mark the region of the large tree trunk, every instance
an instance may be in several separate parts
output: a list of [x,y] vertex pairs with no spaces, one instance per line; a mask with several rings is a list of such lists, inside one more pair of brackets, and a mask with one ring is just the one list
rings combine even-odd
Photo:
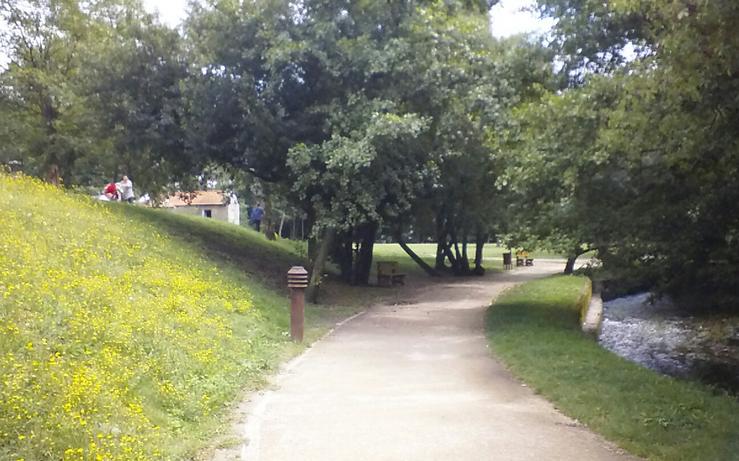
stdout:
[[444,250],[446,243],[440,239],[437,242],[437,247],[435,261],[435,270],[444,270],[445,268],[444,262],[446,257]]
[[62,182],[61,179],[60,169],[57,163],[52,163],[47,169],[47,182],[55,186],[60,186]]
[[437,276],[441,275],[437,272],[422,259],[398,236],[397,239],[398,243],[401,247],[413,260],[417,264],[430,276]]
[[435,266],[436,270],[445,270],[445,266],[444,262],[446,257],[445,250],[447,238],[447,231],[444,224],[444,219],[441,212],[439,212],[436,217],[436,227],[437,249],[435,262]]
[[[464,263],[461,252],[459,248],[459,244],[457,236],[455,232],[450,232],[451,239],[450,246],[453,246],[454,250],[454,260],[452,263],[452,268],[454,275],[464,275]],[[451,251],[448,253],[451,254]],[[449,259],[452,261],[452,258]]]
[[308,271],[312,273],[312,268],[318,252],[319,244],[318,238],[312,234],[311,230],[315,221],[313,216],[309,213],[308,213],[305,220],[301,218],[301,239],[305,239],[307,243],[307,247]]
[[308,288],[306,292],[306,296],[310,303],[317,303],[320,284],[328,254],[335,237],[335,229],[330,228],[325,231],[318,248],[315,260],[312,265],[312,268],[310,280]]
[[576,256],[572,257],[568,257],[566,263],[564,271],[564,274],[572,274],[574,270],[574,266],[577,258],[579,256]]
[[478,231],[476,238],[476,245],[474,265],[475,265],[474,272],[477,275],[483,275],[485,271],[482,265],[483,257],[483,250],[486,240],[486,236],[482,232]]
[[454,274],[457,274],[459,271],[458,265],[458,261],[455,257],[451,249],[452,247],[452,242],[450,242],[444,246],[443,250],[446,257],[450,261],[451,269]]
[[56,129],[54,123],[58,115],[58,111],[54,106],[51,97],[43,92],[40,96],[40,110],[45,123],[47,139],[46,142],[46,149],[51,149],[46,160],[46,176],[47,182],[59,187],[62,183],[61,166],[60,168],[61,159],[58,153],[58,147],[53,140],[56,133]]
[[272,201],[269,194],[267,193],[264,198],[264,215],[261,224],[261,230],[267,238],[269,240],[275,240],[275,221],[273,218],[273,212]]
[[464,231],[462,245],[462,253],[461,264],[460,264],[462,272],[465,275],[470,273],[470,267],[467,250],[468,240],[466,231]]
[[453,246],[456,259],[461,266],[462,256],[459,248],[459,244],[456,238],[454,238]]
[[353,268],[353,243],[352,232],[343,233],[336,239],[338,240],[334,255],[336,261],[339,265],[341,272],[341,277],[344,282],[348,283],[352,282],[354,273]]
[[359,250],[357,256],[357,261],[355,273],[355,283],[359,285],[368,285],[370,276],[372,264],[373,250],[375,240],[378,228],[378,224],[373,222],[361,225],[358,230]]
[[564,271],[564,274],[572,274],[574,271],[574,266],[577,258],[581,255],[585,253],[581,246],[576,247],[568,256]]
[[307,247],[308,271],[312,272],[314,262],[316,261],[318,252],[319,244],[320,243],[318,239],[314,237],[309,237],[307,241]]
[[280,238],[282,238],[283,227],[285,222],[286,216],[286,214],[283,210],[279,226],[279,229],[277,233]]

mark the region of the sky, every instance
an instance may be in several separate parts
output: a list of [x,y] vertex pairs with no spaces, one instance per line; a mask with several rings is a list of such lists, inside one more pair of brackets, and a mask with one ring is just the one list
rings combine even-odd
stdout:
[[143,0],[144,7],[151,13],[157,12],[161,20],[170,26],[174,27],[178,25],[185,19],[187,10],[188,0]]
[[533,0],[502,0],[498,4],[493,7],[491,11],[491,22],[492,34],[499,38],[505,37],[521,33],[534,33],[538,35],[544,34],[551,29],[553,22],[551,19],[541,20],[536,13],[530,10],[536,2]]
[[[545,33],[551,26],[551,22],[541,20],[535,13],[525,10],[534,4],[535,0],[503,0],[491,10],[491,22],[493,35],[497,37],[505,37],[519,33]],[[186,15],[188,0],[143,0],[145,8],[150,12],[157,12],[163,22],[173,27],[179,25]]]

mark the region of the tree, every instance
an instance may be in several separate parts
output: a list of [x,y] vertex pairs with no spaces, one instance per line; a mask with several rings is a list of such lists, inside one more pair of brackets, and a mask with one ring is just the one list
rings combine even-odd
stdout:
[[[474,96],[474,81],[486,75],[486,47],[491,44],[482,2],[340,2],[310,1],[297,4],[276,1],[251,3],[248,8],[220,1],[196,10],[188,28],[190,37],[198,37],[195,46],[204,75],[193,82],[189,125],[194,136],[189,145],[211,158],[244,169],[266,181],[292,184],[295,200],[305,211],[316,235],[323,233],[334,235],[333,250],[310,253],[330,253],[339,264],[346,280],[367,284],[371,263],[372,244],[382,223],[391,221],[396,228],[402,213],[411,208],[416,196],[433,188],[432,178],[439,173],[438,158],[446,149],[434,140],[445,122],[451,140],[454,117],[443,108],[456,98],[468,98],[467,102],[456,104],[455,113],[483,139],[484,119],[464,111],[481,102],[481,96]],[[437,60],[429,59],[437,48],[442,51]],[[392,232],[402,234],[402,226]]]
[[[410,209],[411,200],[428,179],[424,169],[425,155],[413,145],[426,126],[426,121],[416,116],[374,112],[368,115],[366,127],[354,127],[352,134],[342,135],[337,133],[332,139],[315,146],[298,145],[289,152],[288,166],[296,179],[293,188],[303,202],[310,202],[315,217],[314,224],[316,230],[324,229],[344,237],[335,256],[345,276],[351,277],[350,282],[367,283],[371,266],[373,246],[378,228],[384,221],[397,219]],[[356,258],[352,245],[357,241]]]
[[634,261],[656,281],[659,288],[690,304],[705,305],[706,299],[720,306],[736,306],[739,298],[732,282],[739,273],[739,248],[736,238],[739,227],[737,168],[739,164],[738,131],[739,113],[739,39],[732,29],[739,19],[739,6],[734,2],[714,2],[698,4],[675,2],[657,2],[651,6],[649,32],[655,43],[656,53],[638,64],[603,135],[611,150],[629,159],[635,198],[625,210],[630,216],[639,217],[640,226],[624,229],[624,239],[635,243],[608,255],[606,260],[622,266]]
[[[500,185],[499,177],[504,173],[506,159],[500,146],[502,136],[508,127],[512,108],[517,104],[537,97],[555,84],[550,67],[551,55],[546,49],[521,37],[494,43],[489,36],[487,26],[475,21],[480,18],[467,18],[468,24],[450,23],[445,31],[458,41],[445,37],[447,43],[456,43],[458,48],[448,47],[453,59],[439,59],[437,66],[445,68],[446,72],[435,71],[433,75],[449,75],[446,80],[441,78],[426,87],[439,89],[440,95],[434,97],[437,122],[430,142],[438,152],[440,173],[438,182],[426,199],[428,208],[434,215],[432,220],[437,244],[436,268],[442,269],[449,267],[454,274],[483,273],[482,256],[483,245],[490,237],[503,231],[507,220],[505,215],[506,191]],[[476,243],[474,270],[470,267],[467,245],[470,240]],[[476,28],[474,35],[467,30],[473,23]],[[458,30],[467,32],[460,39]]]
[[451,11],[438,3],[421,8],[412,19],[403,60],[396,65],[400,75],[394,80],[402,82],[393,89],[402,96],[408,110],[424,115],[433,121],[422,139],[437,178],[420,196],[414,205],[415,211],[390,232],[400,240],[404,229],[411,228],[435,236],[438,243],[437,269],[446,269],[445,260],[449,261],[451,270],[456,274],[467,274],[471,272],[467,251],[467,243],[470,236],[479,244],[475,260],[475,272],[482,273],[482,248],[494,218],[496,165],[487,141],[512,100],[505,74],[498,67],[500,54],[490,34],[486,18],[474,12]]
[[185,149],[184,102],[182,87],[188,76],[188,65],[185,59],[182,40],[176,31],[155,22],[155,18],[138,8],[127,8],[111,18],[112,25],[111,38],[97,44],[95,54],[86,61],[84,78],[88,103],[98,116],[96,138],[108,140],[107,152],[98,159],[98,165],[103,166],[101,173],[109,177],[126,174],[136,179],[138,189],[155,194],[201,167],[194,155]]
[[[606,267],[628,274],[636,274],[686,303],[694,303],[697,296],[716,305],[737,306],[737,296],[732,284],[739,270],[738,226],[736,170],[739,153],[737,146],[739,42],[732,28],[739,18],[739,6],[732,2],[678,2],[664,1],[644,3],[625,2],[540,2],[547,5],[570,5],[549,9],[561,18],[559,34],[575,43],[593,45],[573,50],[573,62],[584,62],[590,55],[607,56],[612,44],[625,44],[638,39],[647,45],[646,52],[610,68],[602,77],[581,79],[580,88],[546,98],[542,104],[522,109],[521,121],[532,129],[522,136],[523,153],[535,152],[543,156],[533,164],[546,167],[544,158],[554,159],[554,171],[536,177],[553,179],[552,173],[572,171],[570,165],[582,165],[573,170],[584,174],[562,177],[565,182],[554,182],[552,195],[533,208],[544,218],[534,224],[551,223],[552,204],[559,215],[565,210],[568,226],[545,225],[546,231],[534,230],[539,237],[554,229],[574,242],[595,243]],[[638,18],[638,27],[603,28],[599,19]],[[588,28],[566,28],[573,18],[588,19]],[[593,40],[591,25],[605,34],[606,41]],[[598,218],[582,227],[587,216]],[[556,188],[563,184],[571,184],[566,190]]]
[[599,141],[599,135],[618,99],[619,86],[611,78],[591,78],[584,87],[546,94],[539,100],[522,105],[516,110],[504,144],[507,154],[507,172],[502,180],[510,192],[508,216],[510,221],[509,241],[514,246],[550,248],[567,256],[565,273],[572,273],[577,257],[590,250],[609,247],[610,227],[620,222],[619,215],[611,212],[618,203],[623,203],[623,171],[618,158],[610,155]]
[[157,24],[154,18],[143,11],[139,2],[124,0],[101,0],[92,2],[35,0],[24,2],[0,1],[0,13],[7,25],[1,37],[9,52],[10,64],[0,75],[0,94],[9,122],[0,133],[3,139],[0,157],[20,164],[23,171],[43,177],[56,184],[79,185],[100,185],[120,173],[127,173],[136,179],[138,187],[155,191],[178,175],[191,169],[191,163],[185,155],[182,139],[180,85],[186,74],[186,66],[180,54],[180,38],[176,32]]
[[616,8],[613,4],[623,4],[627,2],[604,2],[596,0],[538,0],[538,9],[541,15],[555,18],[550,46],[558,55],[557,61],[564,82],[575,85],[582,84],[588,74],[607,74],[624,65],[632,54],[641,55],[648,55],[653,47],[647,30],[651,8],[645,3],[639,8]]
[[33,0],[21,3],[10,0],[1,0],[0,14],[6,25],[0,37],[10,60],[6,70],[0,74],[0,89],[5,106],[12,114],[13,124],[5,127],[3,143],[3,156],[21,163],[25,170],[47,178],[50,182],[58,184],[63,181],[72,182],[72,169],[76,160],[87,153],[90,143],[85,122],[94,122],[76,83],[76,79],[80,74],[85,45],[94,33],[86,16],[76,1],[68,0],[54,2],[47,0]]

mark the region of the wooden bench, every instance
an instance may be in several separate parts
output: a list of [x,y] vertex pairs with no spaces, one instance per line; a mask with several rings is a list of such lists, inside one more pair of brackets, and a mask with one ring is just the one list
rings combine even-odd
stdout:
[[394,261],[385,261],[383,262],[377,262],[377,282],[378,286],[385,286],[404,285],[405,274],[399,272],[398,267],[398,263]]
[[526,251],[517,251],[516,254],[516,266],[520,267],[521,266],[533,266],[533,258],[529,258],[529,253]]

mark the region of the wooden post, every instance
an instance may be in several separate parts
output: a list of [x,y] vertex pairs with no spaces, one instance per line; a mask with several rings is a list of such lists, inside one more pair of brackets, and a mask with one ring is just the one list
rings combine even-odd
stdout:
[[291,313],[290,320],[291,339],[296,342],[302,342],[304,335],[304,318],[305,290],[308,285],[308,272],[303,266],[294,266],[287,272],[288,286],[291,291]]

